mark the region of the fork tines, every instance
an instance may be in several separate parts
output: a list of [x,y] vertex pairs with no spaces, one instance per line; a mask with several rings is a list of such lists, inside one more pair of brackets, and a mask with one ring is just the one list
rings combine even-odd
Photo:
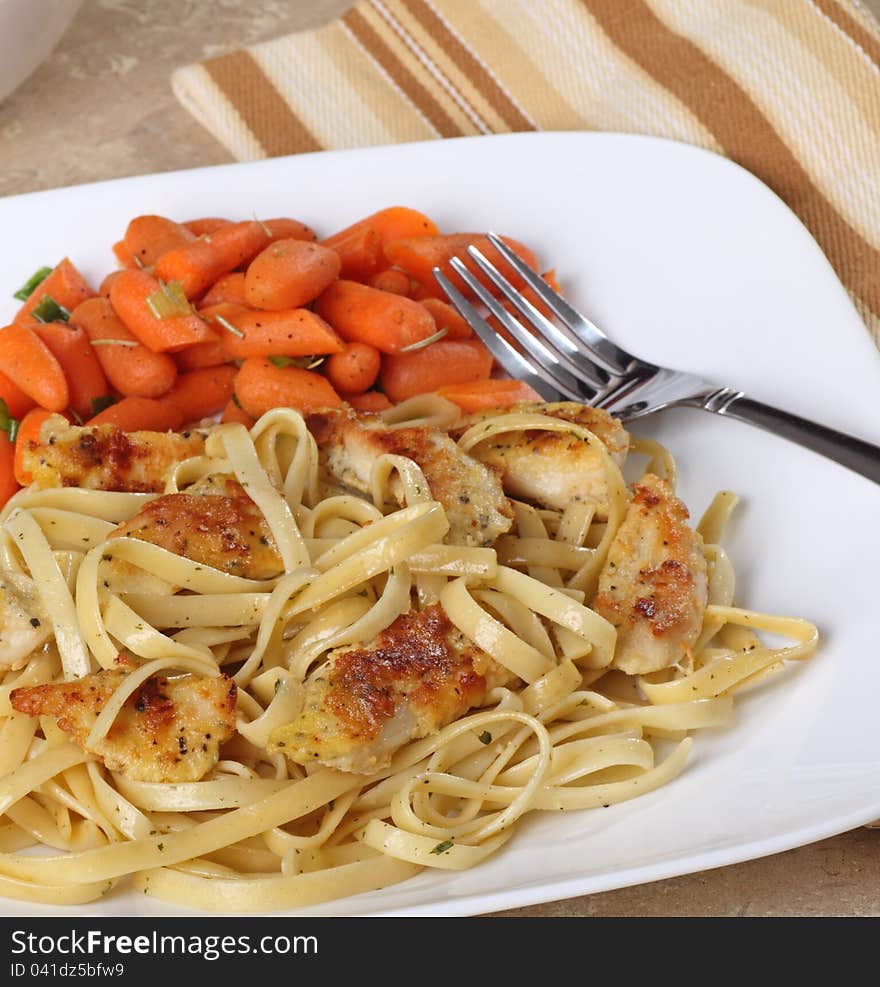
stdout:
[[466,248],[470,259],[520,315],[517,319],[457,256],[449,262],[452,269],[518,346],[493,329],[477,309],[439,268],[434,268],[434,276],[454,305],[497,360],[511,374],[527,382],[546,399],[555,400],[561,396],[584,403],[601,404],[633,378],[633,359],[606,337],[595,325],[574,309],[559,295],[496,234],[488,233],[488,239],[515,272],[554,315],[558,323],[550,320],[526,297],[475,247]]

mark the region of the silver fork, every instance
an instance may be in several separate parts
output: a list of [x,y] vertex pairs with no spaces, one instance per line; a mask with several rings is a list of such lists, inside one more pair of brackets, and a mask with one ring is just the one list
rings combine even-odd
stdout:
[[494,233],[487,234],[492,245],[555,315],[556,322],[546,318],[476,247],[468,247],[467,254],[504,297],[513,304],[523,321],[514,317],[457,256],[450,261],[452,269],[519,345],[519,350],[497,333],[469,300],[438,267],[432,273],[452,303],[499,362],[512,375],[528,383],[547,400],[569,399],[603,408],[623,420],[633,420],[671,406],[692,406],[752,424],[813,450],[880,484],[880,446],[761,403],[730,387],[720,387],[690,373],[654,365],[626,351],[610,340],[599,328],[552,289]]

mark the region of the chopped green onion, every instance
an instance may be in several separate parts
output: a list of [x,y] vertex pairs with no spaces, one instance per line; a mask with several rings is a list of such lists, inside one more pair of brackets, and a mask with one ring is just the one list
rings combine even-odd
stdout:
[[454,840],[445,840],[434,847],[430,852],[438,855],[449,851],[454,845]]
[[92,416],[96,415],[116,403],[116,398],[109,394],[98,397],[92,398],[91,402]]
[[146,266],[142,260],[134,253],[132,253],[131,256],[135,264],[140,270],[145,270]]
[[37,305],[31,312],[31,316],[43,323],[58,322],[68,322],[71,313],[52,298],[49,294],[44,294]]
[[301,369],[313,369],[321,365],[326,360],[324,356],[291,357],[282,355],[272,355],[267,358],[272,364],[280,368],[288,367],[292,366]]
[[116,345],[130,348],[134,348],[140,345],[136,340],[124,340],[114,339],[110,339],[99,339],[91,340],[91,346],[97,346]]
[[190,315],[192,311],[191,305],[185,295],[181,281],[173,281],[166,283],[160,281],[160,290],[147,297],[146,304],[155,319]]
[[492,742],[492,734],[488,731],[483,731],[478,738],[482,744],[487,745]]
[[448,329],[444,327],[435,333],[423,339],[401,348],[399,352],[404,353],[413,352],[422,349],[446,336]]
[[13,297],[22,301],[26,301],[40,284],[46,279],[53,269],[50,267],[40,267],[19,290],[14,293]]
[[245,335],[243,331],[239,329],[230,322],[224,317],[218,314],[214,314],[211,318],[229,332],[238,337],[243,339]]
[[19,421],[12,417],[7,404],[4,399],[0,398],[0,431],[5,432],[8,437],[10,442],[14,443],[16,438],[19,426]]

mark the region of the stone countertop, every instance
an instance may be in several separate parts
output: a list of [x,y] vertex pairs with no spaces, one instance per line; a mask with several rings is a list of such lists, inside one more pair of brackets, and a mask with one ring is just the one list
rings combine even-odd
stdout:
[[[0,196],[119,177],[229,162],[231,155],[181,108],[168,85],[171,71],[178,66],[299,29],[318,26],[347,8],[349,0],[147,0],[86,0],[74,22],[49,60],[0,106]],[[529,916],[880,916],[880,830],[859,829],[812,845],[746,863],[643,885],[520,909],[498,914]],[[880,16],[880,0],[867,0],[869,9]]]

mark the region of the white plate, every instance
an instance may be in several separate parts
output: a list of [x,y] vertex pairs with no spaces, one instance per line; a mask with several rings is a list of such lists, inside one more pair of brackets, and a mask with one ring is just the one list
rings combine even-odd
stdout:
[[[155,212],[182,219],[203,215],[294,216],[327,233],[377,208],[398,202],[424,209],[447,231],[495,229],[523,239],[556,271],[569,296],[623,344],[653,361],[693,369],[755,397],[879,441],[880,361],[865,329],[819,248],[792,213],[758,180],[720,157],[679,144],[640,137],[598,134],[533,134],[456,140],[314,155],[127,179],[0,200],[0,264],[7,293],[20,286],[35,269],[68,254],[95,282],[114,265],[109,248],[134,214]],[[824,639],[817,657],[740,702],[735,725],[697,734],[692,760],[682,776],[656,793],[604,810],[530,817],[498,856],[464,874],[426,872],[404,884],[311,909],[306,914],[461,915],[510,908],[650,881],[776,853],[856,827],[880,815],[880,676],[871,593],[880,551],[880,489],[822,458],[745,425],[682,409],[647,420],[639,429],[669,444],[681,467],[680,491],[696,516],[720,487],[736,490],[745,502],[727,541],[740,577],[738,597],[747,606],[808,617],[819,624]],[[191,914],[142,896],[116,895],[66,914]],[[2,901],[3,914],[52,914],[53,909]],[[16,305],[3,300],[0,317]]]

